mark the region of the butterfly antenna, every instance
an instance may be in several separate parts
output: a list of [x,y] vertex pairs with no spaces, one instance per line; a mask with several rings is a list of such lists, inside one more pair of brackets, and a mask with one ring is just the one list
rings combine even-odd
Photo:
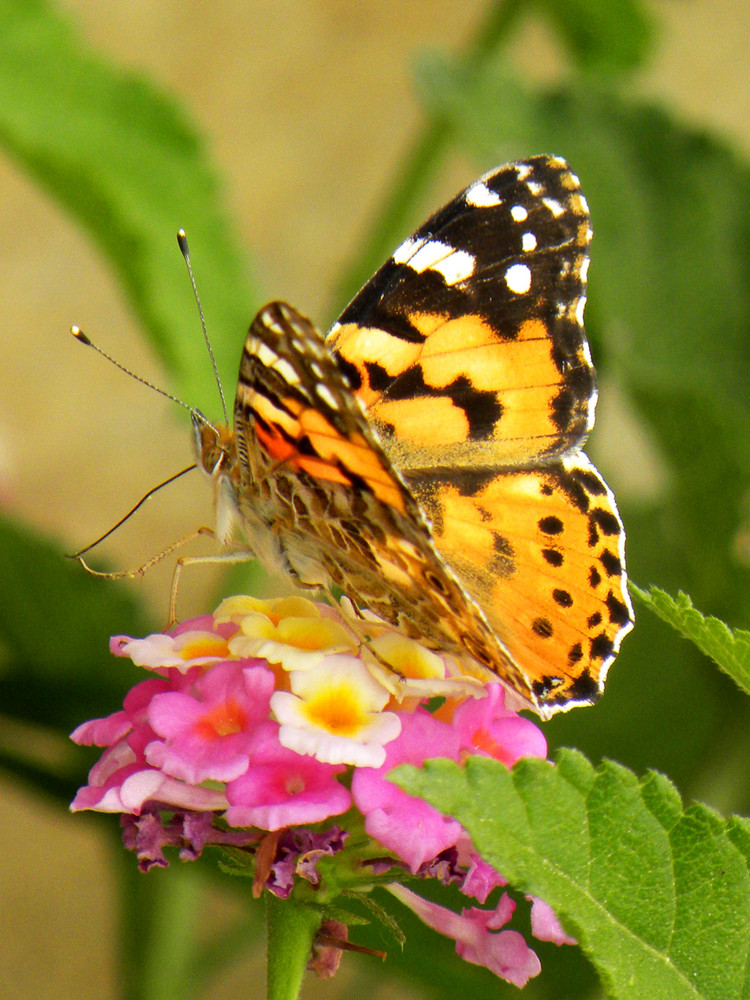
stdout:
[[[91,348],[101,356],[120,370],[135,380],[161,395],[174,402],[195,415],[197,411],[191,406],[172,394],[139,375],[118,361],[93,342],[89,338],[79,327],[74,325],[70,329],[71,334],[81,343]],[[198,415],[202,421],[202,416]]]
[[148,491],[119,521],[96,540],[80,550],[65,557],[75,559],[79,559],[102,542],[120,527],[155,493],[197,467],[194,463],[166,479]]
[[229,423],[226,401],[215,357],[208,334],[204,316],[191,264],[188,242],[184,229],[180,229],[177,234],[178,245],[185,261],[194,296],[198,310],[205,343],[212,365],[219,394],[221,401],[225,425]]

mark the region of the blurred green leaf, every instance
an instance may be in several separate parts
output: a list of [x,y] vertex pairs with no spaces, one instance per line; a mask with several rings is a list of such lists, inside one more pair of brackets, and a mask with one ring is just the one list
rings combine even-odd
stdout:
[[694,607],[689,596],[681,591],[675,598],[659,588],[653,586],[647,591],[631,585],[631,589],[640,601],[685,638],[691,641],[708,656],[746,692],[750,695],[750,632],[740,629],[732,630],[722,621],[712,616],[705,616]]
[[608,0],[607,4],[596,0],[537,0],[538,5],[546,14],[563,39],[574,62],[584,69],[599,73],[632,70],[641,64],[649,51],[652,38],[652,18],[645,5],[634,0]]
[[199,135],[175,101],[140,76],[115,68],[90,52],[64,17],[40,0],[0,0],[0,145],[86,228],[115,268],[148,335],[187,401],[217,414],[218,405],[193,298],[175,240],[176,229],[184,226],[190,238],[197,278],[223,379],[234,388],[242,342],[255,304],[244,277],[236,238],[224,214],[220,187]]
[[149,630],[145,617],[123,587],[92,578],[75,562],[65,559],[59,547],[6,520],[0,520],[0,580],[5,581],[0,608],[0,645],[3,663],[0,672],[0,702],[4,715],[35,725],[54,726],[66,733],[86,718],[106,714],[118,708],[126,690],[143,677],[127,659],[113,659],[107,646],[110,634],[146,634]]
[[511,771],[497,761],[471,757],[463,768],[449,761],[429,761],[421,771],[405,766],[392,773],[399,787],[422,798],[462,822],[482,856],[519,888],[547,901],[577,938],[601,974],[609,996],[621,1000],[729,1000],[746,995],[746,966],[750,949],[750,875],[748,871],[749,821],[736,819],[728,823],[701,804],[684,809],[673,785],[655,772],[639,781],[630,771],[607,761],[595,771],[580,753],[561,750],[554,766],[536,759],[523,760]]

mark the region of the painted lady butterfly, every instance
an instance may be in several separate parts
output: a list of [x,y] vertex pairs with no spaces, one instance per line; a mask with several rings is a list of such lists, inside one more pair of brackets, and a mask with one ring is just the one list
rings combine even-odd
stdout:
[[226,540],[238,523],[255,558],[305,587],[336,588],[407,634],[457,655],[468,675],[501,679],[542,716],[599,698],[609,666],[633,620],[624,566],[624,533],[612,493],[580,448],[594,421],[597,383],[582,325],[591,223],[578,180],[560,158],[543,156],[501,167],[477,180],[418,229],[360,291],[325,338],[291,306],[276,301],[261,310],[250,327],[241,362],[232,429],[212,427],[194,416],[201,466],[215,481],[220,536]]

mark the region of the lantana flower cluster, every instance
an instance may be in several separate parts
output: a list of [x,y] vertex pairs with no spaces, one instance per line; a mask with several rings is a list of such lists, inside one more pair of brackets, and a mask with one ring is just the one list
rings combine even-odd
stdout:
[[[366,645],[342,610],[297,597],[263,600],[243,596],[226,599],[213,614],[186,621],[172,630],[138,639],[117,635],[110,649],[151,673],[127,694],[120,712],[80,725],[71,736],[78,743],[106,748],[70,808],[121,813],[125,844],[137,853],[141,869],[167,865],[164,848],[175,845],[182,860],[195,860],[208,844],[233,848],[251,860],[255,895],[265,890],[285,899],[301,887],[321,887],[320,859],[345,859],[347,887],[365,892],[380,883],[438,932],[455,939],[458,954],[521,987],[541,970],[538,958],[520,933],[506,928],[516,905],[505,892],[494,907],[471,906],[458,913],[422,899],[411,887],[419,876],[456,884],[462,893],[481,904],[506,880],[479,857],[461,824],[399,788],[386,777],[395,766],[439,757],[459,762],[472,753],[493,757],[510,767],[523,756],[546,757],[546,742],[539,728],[513,710],[500,683],[477,686],[459,677],[455,664],[378,622],[369,623]],[[532,933],[540,939],[570,944],[548,905],[532,900]],[[436,710],[426,696],[437,691],[447,695]]]

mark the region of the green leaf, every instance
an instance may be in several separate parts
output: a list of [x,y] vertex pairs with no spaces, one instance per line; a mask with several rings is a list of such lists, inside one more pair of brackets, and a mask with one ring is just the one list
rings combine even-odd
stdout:
[[564,40],[573,58],[582,68],[600,73],[633,69],[643,62],[652,41],[651,18],[643,5],[634,0],[608,0],[607,4],[596,0],[541,0],[540,4]]
[[619,1000],[727,1000],[747,996],[746,970],[750,948],[750,875],[748,871],[748,824],[741,820],[725,821],[709,809],[696,803],[684,811],[678,794],[667,778],[652,772],[640,781],[629,770],[607,761],[595,771],[583,756],[570,750],[558,753],[556,767],[536,759],[524,759],[511,771],[492,759],[471,758],[464,768],[447,761],[429,761],[421,771],[403,766],[392,773],[401,788],[428,801],[464,825],[481,855],[520,889],[548,901],[575,936],[599,972],[610,996]]
[[3,652],[3,670],[0,676],[0,700],[5,714],[25,722],[58,727],[67,731],[90,715],[105,714],[117,706],[130,685],[143,676],[128,660],[113,658],[109,652],[109,636],[118,633],[137,635],[149,632],[147,622],[124,587],[92,578],[76,562],[66,559],[56,545],[9,521],[0,520],[0,646]]
[[244,333],[252,313],[251,296],[243,279],[236,239],[224,215],[218,181],[195,128],[175,102],[135,73],[117,70],[90,52],[71,26],[41,0],[0,0],[0,145],[64,207],[82,223],[113,264],[146,331],[165,364],[174,372],[179,392],[192,404],[204,406],[208,413],[217,411],[216,398],[193,299],[174,236],[180,226],[186,228],[220,370],[233,387]]
[[147,634],[148,624],[124,586],[91,578],[77,563],[65,559],[56,544],[31,534],[27,529],[0,518],[0,702],[5,723],[3,734],[0,767],[5,773],[64,806],[68,804],[94,758],[88,750],[74,746],[67,738],[71,730],[86,719],[103,716],[118,708],[128,688],[143,677],[129,660],[113,658],[109,652],[110,634]]
[[712,616],[706,616],[694,607],[689,596],[681,591],[675,598],[659,588],[652,586],[647,592],[630,583],[630,589],[640,601],[685,638],[691,641],[708,656],[746,692],[750,695],[750,632],[740,629],[732,629],[719,619]]

